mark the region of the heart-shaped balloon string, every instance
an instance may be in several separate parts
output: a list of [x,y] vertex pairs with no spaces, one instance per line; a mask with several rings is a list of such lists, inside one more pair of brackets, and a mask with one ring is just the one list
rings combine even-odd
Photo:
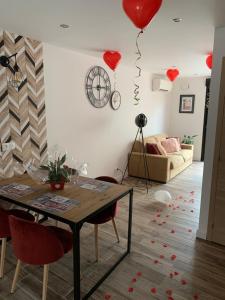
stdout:
[[103,54],[103,58],[106,64],[107,64],[114,72],[118,64],[121,59],[121,54],[117,51],[107,51]]
[[162,4],[162,0],[123,0],[123,8],[128,17],[129,17],[136,27],[140,28],[142,30],[149,24],[160,8]]
[[211,54],[209,54],[206,59],[206,63],[209,69],[212,69],[213,63],[213,55]]
[[178,69],[168,69],[166,74],[169,79],[169,80],[173,82],[179,75],[180,73]]

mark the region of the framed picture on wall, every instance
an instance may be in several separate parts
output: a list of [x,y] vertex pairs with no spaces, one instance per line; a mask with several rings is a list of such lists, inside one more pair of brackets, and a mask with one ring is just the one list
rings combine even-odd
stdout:
[[195,96],[196,95],[180,95],[180,100],[179,113],[194,113]]

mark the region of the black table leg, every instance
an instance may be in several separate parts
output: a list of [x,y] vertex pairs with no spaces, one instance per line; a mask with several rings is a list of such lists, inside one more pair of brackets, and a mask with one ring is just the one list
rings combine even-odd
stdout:
[[74,282],[74,300],[80,300],[81,298],[80,278],[80,228],[79,224],[73,224],[71,227],[73,234],[73,264]]
[[132,218],[133,202],[133,189],[132,189],[129,194],[129,209],[128,226],[128,236],[127,249],[127,253],[130,253],[131,247],[131,239],[132,223]]

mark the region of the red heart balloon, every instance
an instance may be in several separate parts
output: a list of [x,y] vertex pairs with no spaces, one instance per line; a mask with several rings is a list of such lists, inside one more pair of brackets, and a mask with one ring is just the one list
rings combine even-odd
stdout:
[[173,82],[179,75],[180,74],[178,69],[171,69],[167,70],[167,74],[166,72],[168,79],[169,77],[169,80]]
[[211,68],[212,70],[213,60],[213,55],[211,54],[207,56],[209,57],[206,58],[206,63],[210,70]]
[[123,0],[123,8],[128,17],[129,17],[136,27],[143,29],[147,26],[158,11],[160,8],[162,4],[162,0]]
[[106,51],[103,56],[103,58],[106,64],[114,71],[116,68],[118,64],[121,59],[121,54],[119,52],[115,51]]

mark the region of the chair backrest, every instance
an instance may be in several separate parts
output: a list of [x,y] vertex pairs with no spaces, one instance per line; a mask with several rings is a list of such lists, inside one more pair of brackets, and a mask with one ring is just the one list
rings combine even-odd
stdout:
[[60,241],[50,229],[45,226],[18,218],[14,216],[9,216],[9,221],[11,233],[13,249],[15,254],[17,258],[24,262],[28,264],[37,265],[42,265],[51,263],[56,261],[64,255],[63,247]]
[[[112,206],[108,208],[102,213],[107,214],[112,218],[114,218],[116,216],[118,209],[117,201],[116,203],[112,205]],[[103,181],[116,184],[119,184],[117,180],[115,178],[107,176],[101,176],[94,178],[97,180]]]
[[95,178],[97,180],[113,183],[118,184],[119,184],[117,180],[115,178],[107,176],[100,176]]
[[2,208],[0,208],[0,238],[4,238],[9,237],[11,236],[9,224],[8,214],[7,210],[6,210]]

